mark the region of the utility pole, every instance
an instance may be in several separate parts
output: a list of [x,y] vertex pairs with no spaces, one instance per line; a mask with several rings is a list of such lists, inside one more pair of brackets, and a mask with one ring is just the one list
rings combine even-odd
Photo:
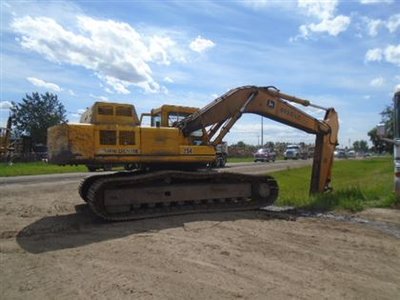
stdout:
[[264,145],[263,136],[263,116],[261,116],[261,149]]

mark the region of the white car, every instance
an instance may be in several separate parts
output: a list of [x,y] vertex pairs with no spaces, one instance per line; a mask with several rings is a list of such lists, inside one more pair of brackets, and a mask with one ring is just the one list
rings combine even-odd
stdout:
[[351,150],[347,152],[347,157],[350,158],[355,158],[356,156],[356,154],[354,150]]

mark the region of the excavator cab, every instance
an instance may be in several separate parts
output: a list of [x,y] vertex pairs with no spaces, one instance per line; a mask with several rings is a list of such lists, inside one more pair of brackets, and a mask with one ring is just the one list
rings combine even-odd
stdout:
[[164,105],[156,109],[152,109],[150,114],[151,118],[151,127],[175,127],[174,125],[181,121],[190,115],[199,110],[198,108],[192,107],[179,106],[171,105]]
[[[158,108],[152,109],[150,113],[142,113],[140,120],[140,124],[143,124],[146,117],[150,117],[150,127],[161,127],[176,128],[178,123],[183,120],[199,110],[199,108],[193,107],[170,105],[164,105]],[[200,145],[205,144],[205,134],[202,130],[198,130],[191,133],[188,137],[189,143],[193,145]],[[219,145],[216,149],[217,154],[221,153]],[[227,151],[225,149],[224,154],[227,155]]]

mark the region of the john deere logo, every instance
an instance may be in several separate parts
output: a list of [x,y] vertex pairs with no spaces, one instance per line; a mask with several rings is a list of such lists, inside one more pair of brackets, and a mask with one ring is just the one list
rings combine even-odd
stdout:
[[267,107],[271,109],[274,109],[275,107],[275,101],[273,100],[267,100]]

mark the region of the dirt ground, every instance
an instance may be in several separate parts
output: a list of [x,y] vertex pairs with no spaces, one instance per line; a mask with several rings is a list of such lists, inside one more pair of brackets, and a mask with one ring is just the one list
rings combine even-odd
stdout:
[[270,217],[264,212],[227,213],[180,216],[119,223],[105,223],[95,218],[82,203],[77,193],[78,179],[67,179],[58,181],[4,184],[0,184],[0,246],[1,260],[0,285],[1,299],[236,299],[286,299],[290,298],[307,299],[400,299],[400,210],[370,209],[350,218],[312,217],[299,217],[294,221]]

